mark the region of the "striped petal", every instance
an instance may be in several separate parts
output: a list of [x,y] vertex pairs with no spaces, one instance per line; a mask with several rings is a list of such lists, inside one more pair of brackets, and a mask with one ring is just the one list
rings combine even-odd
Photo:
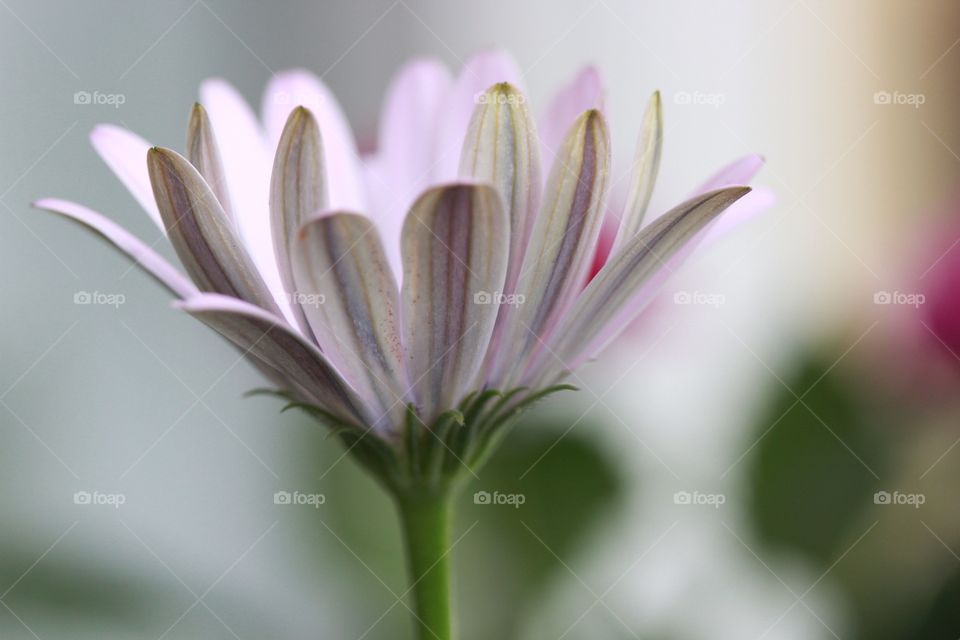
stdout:
[[339,209],[366,210],[366,199],[363,187],[361,164],[355,141],[348,122],[335,97],[319,78],[306,70],[292,70],[276,74],[271,80],[264,93],[263,106],[264,119],[271,150],[275,149],[290,114],[298,106],[306,107],[315,117],[320,129],[324,145],[324,167],[328,174],[329,201],[331,206]]
[[400,252],[400,239],[403,221],[412,203],[430,185],[434,170],[434,154],[438,120],[445,105],[452,81],[448,69],[440,62],[429,59],[420,59],[407,64],[396,74],[389,87],[380,118],[377,154],[365,162],[366,187],[371,203],[370,211],[380,231],[393,272],[399,278],[402,271]]
[[663,137],[663,123],[660,92],[655,92],[650,99],[644,118],[642,130],[635,154],[633,169],[633,177],[618,231],[611,249],[612,254],[634,237],[641,227],[652,195],[660,163]]
[[183,157],[168,149],[152,148],[148,155],[148,168],[156,200],[172,244],[187,271],[201,290],[219,293],[245,300],[274,313],[280,313],[276,303],[246,251],[237,238],[230,223],[213,193],[193,166]]
[[486,91],[475,110],[464,143],[460,169],[460,175],[491,183],[498,191],[506,208],[510,225],[510,250],[505,292],[512,293],[518,277],[524,253],[528,244],[536,211],[540,201],[541,181],[538,142],[535,125],[526,104],[526,97],[509,83],[499,83]]
[[438,133],[436,140],[435,164],[433,182],[456,179],[464,140],[478,98],[492,85],[503,82],[508,82],[520,87],[521,74],[515,62],[509,54],[501,51],[486,51],[475,54],[465,61],[464,65],[453,84],[437,123]]
[[388,423],[399,424],[406,409],[408,387],[405,369],[405,353],[401,342],[399,323],[399,300],[396,279],[391,271],[377,230],[370,220],[357,214],[336,212],[313,217],[302,227],[292,248],[293,269],[302,307],[321,348],[339,370]]
[[32,203],[35,207],[59,214],[77,222],[101,236],[134,261],[149,274],[178,297],[187,298],[195,295],[199,292],[193,283],[150,247],[115,223],[101,214],[73,202],[52,198],[47,198]]
[[154,199],[147,169],[146,158],[151,145],[139,136],[125,129],[109,124],[99,124],[90,133],[90,142],[97,153],[143,208],[161,230],[165,229]]
[[[259,272],[271,291],[282,291],[282,283],[273,250],[268,209],[269,193],[269,180],[273,148],[268,149],[260,122],[242,95],[229,82],[215,78],[204,81],[200,88],[200,101],[208,113],[219,147],[240,237]],[[283,306],[285,317],[292,322],[294,318],[288,307]]]
[[352,421],[358,420],[365,424],[369,417],[369,412],[346,381],[342,379],[320,351],[292,330],[282,318],[241,300],[219,294],[201,294],[179,303],[176,306],[202,321],[239,347],[243,353],[281,373],[284,378],[309,400],[337,415]]
[[402,237],[404,273],[402,293],[404,340],[408,350],[409,372],[422,415],[427,419],[435,418],[439,411],[452,407],[466,394],[482,363],[498,312],[498,292],[502,291],[506,275],[509,243],[509,223],[496,191],[487,185],[456,184],[430,189],[416,201],[405,222]]
[[229,190],[214,133],[208,116],[203,106],[196,102],[192,110],[188,126],[186,146],[187,158],[196,169],[211,189],[229,219],[234,220],[229,194]]
[[512,374],[521,372],[527,356],[539,348],[540,343],[578,294],[590,268],[603,218],[610,150],[606,125],[600,112],[593,110],[583,114],[571,129],[547,181],[544,201],[535,223],[516,290],[521,302],[506,318],[507,326],[501,352],[493,376],[512,383]]
[[292,306],[296,320],[304,331],[308,328],[304,312],[292,297],[296,290],[291,261],[291,245],[301,226],[311,214],[326,208],[327,197],[320,129],[312,114],[305,108],[299,107],[291,113],[280,139],[274,164],[270,192],[270,208],[273,243],[284,289]]
[[527,377],[542,382],[575,368],[597,353],[627,325],[653,297],[665,280],[670,277],[677,264],[676,257],[695,244],[692,240],[712,221],[728,207],[751,190],[747,187],[732,187],[694,197],[653,221],[623,247],[603,268],[581,293],[574,306],[553,335],[549,350],[542,351]]

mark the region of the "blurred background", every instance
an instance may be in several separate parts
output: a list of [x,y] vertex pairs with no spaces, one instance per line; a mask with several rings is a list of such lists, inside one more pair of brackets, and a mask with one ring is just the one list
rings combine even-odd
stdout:
[[[768,161],[756,182],[777,194],[776,206],[695,258],[629,333],[572,381],[582,389],[529,414],[460,502],[456,532],[457,593],[465,639],[954,639],[960,632],[960,304],[960,4],[947,0],[834,3],[822,0],[636,2],[628,0],[449,3],[414,0],[321,3],[184,0],[157,3],[0,0],[0,266],[5,274],[0,315],[0,638],[291,638],[404,639],[410,632],[398,531],[391,505],[320,428],[269,399],[240,397],[263,382],[207,329],[170,308],[167,294],[92,236],[27,205],[40,196],[59,196],[86,203],[152,243],[158,231],[88,145],[87,134],[99,121],[123,125],[156,143],[181,149],[187,117],[201,80],[217,75],[231,81],[255,106],[271,73],[292,67],[311,68],[334,90],[362,142],[374,140],[381,101],[391,74],[410,56],[435,56],[454,69],[472,52],[497,46],[515,54],[536,112],[583,64],[597,64],[604,77],[616,162],[629,162],[646,98],[655,88],[663,91],[666,125],[664,157],[653,208],[663,212],[725,163],[747,153],[762,153]],[[274,504],[278,490],[324,496],[317,507]],[[474,504],[474,491],[523,496],[520,506]],[[74,93],[122,95],[122,104],[76,104]],[[94,292],[118,304],[82,304]]]

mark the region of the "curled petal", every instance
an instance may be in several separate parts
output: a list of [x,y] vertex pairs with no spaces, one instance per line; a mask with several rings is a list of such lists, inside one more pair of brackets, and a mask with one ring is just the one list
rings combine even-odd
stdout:
[[456,178],[463,144],[473,112],[478,100],[490,86],[504,81],[520,87],[521,74],[515,62],[509,54],[501,51],[484,51],[476,54],[467,59],[451,88],[438,122],[438,134],[436,142],[434,181],[452,180]]
[[554,164],[547,182],[544,201],[535,223],[516,289],[522,303],[506,315],[507,328],[494,378],[504,377],[512,383],[511,372],[520,373],[528,355],[540,347],[540,342],[549,332],[578,294],[590,267],[603,218],[610,151],[606,123],[599,111],[588,111],[579,118],[570,131]]
[[[291,261],[291,246],[298,231],[309,215],[326,207],[327,196],[320,129],[312,114],[303,106],[292,111],[279,141],[272,175],[270,195],[270,211],[274,248],[284,289],[289,297],[296,292]],[[290,300],[296,320],[303,330],[308,329],[304,312],[291,296]]]
[[103,215],[73,202],[52,198],[47,198],[34,202],[35,207],[62,215],[81,224],[107,240],[178,297],[186,298],[196,295],[198,291],[195,285],[149,246]]
[[292,248],[293,269],[300,303],[321,348],[339,370],[388,423],[398,424],[408,407],[405,353],[400,337],[399,316],[399,300],[396,278],[392,273],[376,228],[368,219],[354,213],[332,212],[312,217],[301,229]]
[[663,135],[663,124],[660,93],[655,91],[649,102],[644,118],[642,130],[635,154],[631,184],[617,234],[610,252],[613,254],[640,230],[652,195],[661,159]]
[[474,112],[463,147],[460,171],[461,175],[491,183],[499,192],[506,208],[510,222],[510,253],[505,292],[512,293],[520,270],[524,253],[528,244],[536,211],[540,201],[541,177],[536,127],[527,107],[525,95],[508,83],[500,83],[487,90]]
[[257,305],[266,310],[279,314],[279,308],[246,251],[237,238],[230,223],[209,187],[193,166],[183,157],[168,149],[152,148],[148,155],[148,166],[156,200],[172,243],[185,268],[201,290],[218,293],[242,299]]
[[565,371],[574,369],[605,346],[635,317],[678,266],[679,258],[688,254],[697,235],[724,210],[751,190],[747,187],[732,187],[694,197],[653,221],[623,247],[601,270],[582,292],[550,341],[550,348],[542,352],[528,376],[539,381],[549,380]]
[[192,110],[188,126],[186,146],[187,158],[200,174],[210,187],[228,218],[233,219],[228,187],[218,148],[212,127],[205,109],[197,102]]
[[275,149],[290,112],[300,105],[310,110],[319,126],[324,146],[324,166],[328,176],[328,197],[330,205],[339,209],[366,210],[366,199],[363,188],[361,165],[355,141],[348,122],[335,97],[318,77],[306,70],[292,70],[276,74],[270,82],[264,94],[263,111],[267,134],[271,149]]
[[404,224],[402,239],[404,273],[402,293],[404,341],[408,350],[409,372],[420,408],[426,419],[434,418],[440,410],[454,406],[468,391],[483,360],[498,312],[499,294],[502,290],[506,274],[509,239],[509,224],[497,193],[490,185],[454,184],[429,190],[415,202]]
[[202,321],[231,341],[245,354],[281,373],[286,380],[314,403],[347,420],[366,423],[370,414],[348,383],[342,379],[319,350],[300,336],[280,317],[239,299],[217,294],[201,294],[177,304],[176,306]]
[[[245,100],[233,86],[221,79],[211,79],[201,83],[200,100],[208,114],[220,151],[234,215],[243,242],[262,276],[272,291],[282,291],[282,285],[273,249],[268,211],[270,166],[272,161],[272,148],[268,151],[261,125]],[[289,313],[285,306],[284,313]]]

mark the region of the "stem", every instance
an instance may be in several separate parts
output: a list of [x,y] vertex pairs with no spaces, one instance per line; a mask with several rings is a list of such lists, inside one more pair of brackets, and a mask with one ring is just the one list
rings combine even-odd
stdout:
[[397,502],[404,532],[411,584],[414,600],[416,637],[420,640],[452,640],[454,637],[450,582],[450,542],[452,507],[451,492],[447,490],[418,492],[413,491],[399,497]]

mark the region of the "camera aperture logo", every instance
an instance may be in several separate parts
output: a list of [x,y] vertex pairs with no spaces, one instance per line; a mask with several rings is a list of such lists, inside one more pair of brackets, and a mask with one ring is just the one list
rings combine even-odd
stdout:
[[83,105],[112,106],[118,110],[126,101],[126,94],[118,93],[103,93],[99,91],[89,91],[81,90],[73,94],[73,103],[77,105]]
[[490,492],[481,490],[476,492],[473,497],[474,504],[481,505],[503,505],[512,506],[517,509],[526,502],[526,498],[524,494],[510,494],[497,491]]
[[885,491],[879,491],[874,494],[874,504],[879,505],[900,505],[911,506],[918,510],[926,501],[925,494],[920,494],[902,493],[898,491],[889,492]]
[[306,493],[298,491],[286,491],[282,490],[274,493],[273,500],[274,504],[279,505],[302,506],[309,506],[317,509],[326,502],[326,498],[325,494],[319,493]]
[[525,295],[521,294],[505,294],[501,292],[495,292],[479,291],[474,294],[473,298],[474,304],[483,305],[487,305],[494,304],[502,306],[504,305],[518,307],[525,303]]
[[110,306],[117,308],[125,303],[126,299],[124,294],[120,293],[113,293],[94,291],[77,291],[72,298],[75,305],[104,306]]
[[126,501],[125,493],[106,493],[98,491],[88,491],[82,490],[73,493],[73,502],[75,505],[90,506],[110,506],[118,510]]
[[696,491],[679,491],[674,493],[673,498],[674,505],[694,505],[698,506],[702,505],[711,506],[717,509],[726,502],[726,498],[725,494],[719,493],[704,493]]

